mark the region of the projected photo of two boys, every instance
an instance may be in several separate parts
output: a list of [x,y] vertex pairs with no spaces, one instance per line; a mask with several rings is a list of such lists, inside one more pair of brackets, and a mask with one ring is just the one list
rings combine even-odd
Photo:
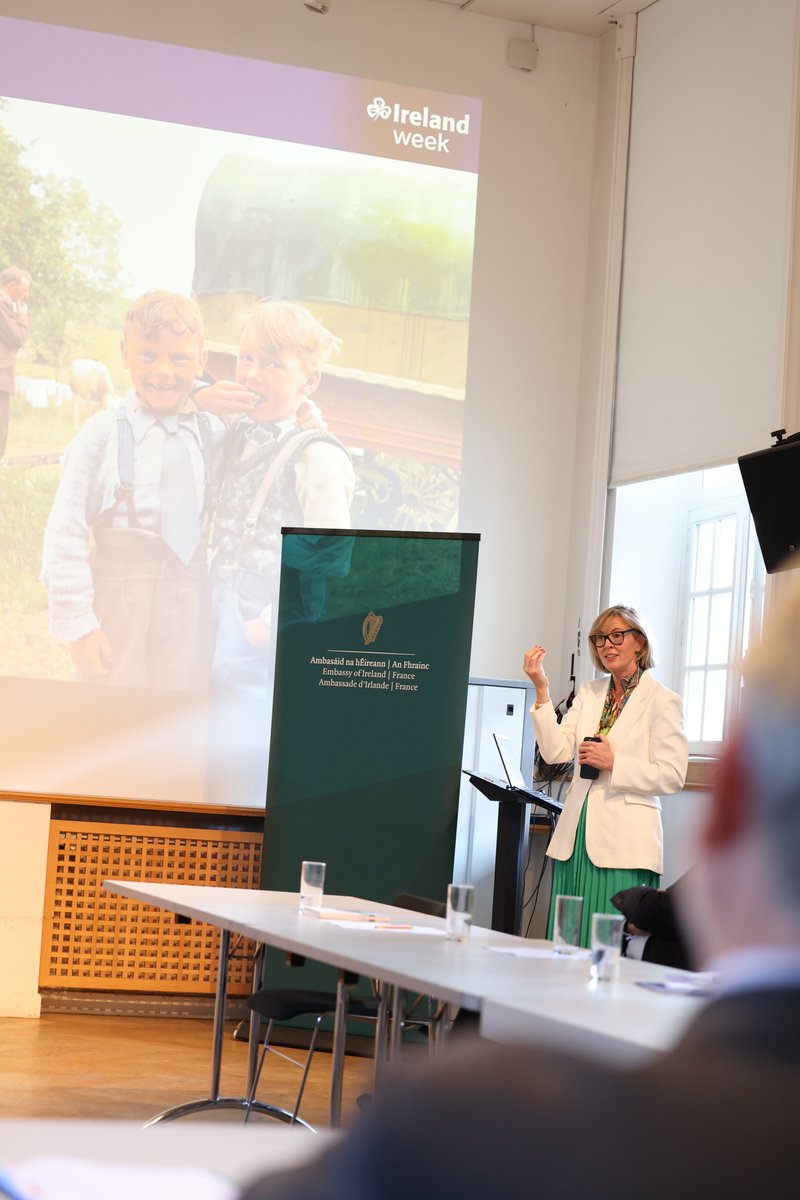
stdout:
[[[0,147],[10,167],[3,208],[15,216],[0,236],[0,267],[16,265],[31,273],[29,339],[18,355],[6,457],[0,471],[3,570],[0,585],[0,689],[12,698],[20,731],[34,719],[59,753],[35,758],[35,789],[45,792],[252,806],[263,805],[268,753],[270,687],[283,527],[453,530],[457,521],[476,181],[472,173],[9,98],[0,102]],[[31,789],[31,753],[11,751],[0,790]],[[346,575],[345,553],[322,571]],[[64,145],[90,147],[67,162]]]

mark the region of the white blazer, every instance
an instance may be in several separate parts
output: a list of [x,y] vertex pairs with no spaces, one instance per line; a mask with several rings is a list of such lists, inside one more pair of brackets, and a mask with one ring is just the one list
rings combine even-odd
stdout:
[[551,764],[574,760],[574,775],[547,854],[554,859],[567,860],[572,854],[581,806],[588,789],[586,820],[586,851],[597,867],[645,869],[663,873],[663,838],[660,796],[680,791],[684,784],[688,762],[688,744],[683,729],[683,707],[681,697],[656,682],[646,670],[607,737],[614,752],[613,768],[592,781],[580,778],[576,747],[586,736],[596,736],[608,686],[608,676],[592,680],[581,687],[571,708],[559,726],[552,703],[530,710],[542,759]]

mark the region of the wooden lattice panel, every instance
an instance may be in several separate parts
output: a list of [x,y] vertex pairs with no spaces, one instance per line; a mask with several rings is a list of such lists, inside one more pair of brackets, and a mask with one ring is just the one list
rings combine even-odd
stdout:
[[[48,856],[44,924],[39,984],[46,988],[208,994],[216,989],[220,931],[202,923],[177,924],[174,914],[104,892],[102,883],[109,878],[249,888],[259,887],[261,836],[254,832],[173,828],[52,820]],[[250,990],[254,943],[242,941],[229,967],[229,994],[246,995]]]

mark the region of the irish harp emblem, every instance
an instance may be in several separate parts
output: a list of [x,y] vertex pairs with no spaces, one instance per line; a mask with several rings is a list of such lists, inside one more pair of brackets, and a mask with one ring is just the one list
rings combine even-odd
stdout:
[[375,642],[383,622],[383,617],[375,614],[371,609],[362,624],[362,633],[365,646]]

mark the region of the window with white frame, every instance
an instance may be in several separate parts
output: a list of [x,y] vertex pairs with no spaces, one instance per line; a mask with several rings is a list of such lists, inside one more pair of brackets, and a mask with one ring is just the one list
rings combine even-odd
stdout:
[[632,603],[654,627],[656,651],[656,677],[683,696],[687,734],[692,754],[715,754],[738,704],[741,685],[741,663],[750,640],[760,630],[765,574],[737,465],[619,487],[616,491],[609,603]]
[[685,588],[686,610],[682,648],[682,685],[678,689],[684,697],[686,732],[693,751],[712,754],[721,742],[728,722],[737,709],[741,682],[741,662],[755,624],[760,625],[763,590],[763,565],[759,571],[760,556],[754,554],[755,535],[738,474],[733,467],[700,472],[699,485],[689,495],[687,572]]

